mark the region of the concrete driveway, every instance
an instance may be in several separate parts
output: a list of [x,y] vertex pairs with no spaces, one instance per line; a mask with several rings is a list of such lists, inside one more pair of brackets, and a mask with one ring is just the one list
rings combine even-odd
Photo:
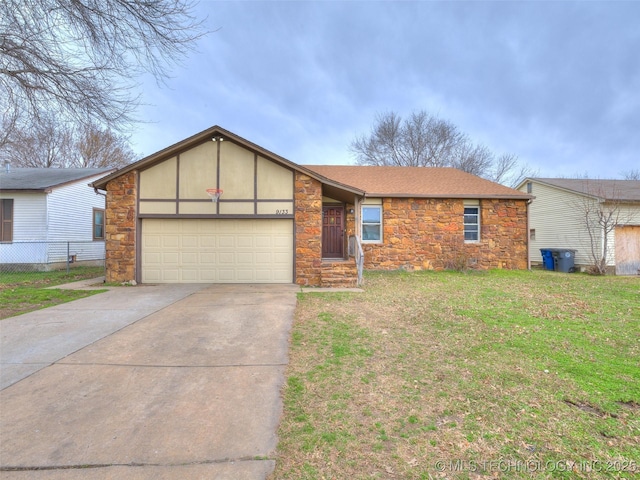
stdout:
[[280,391],[284,378],[289,335],[299,287],[292,285],[164,285],[121,288],[70,303],[1,321],[1,373],[3,389],[0,393],[0,465],[2,478],[71,479],[148,479],[264,479],[273,469],[277,427],[281,413]]

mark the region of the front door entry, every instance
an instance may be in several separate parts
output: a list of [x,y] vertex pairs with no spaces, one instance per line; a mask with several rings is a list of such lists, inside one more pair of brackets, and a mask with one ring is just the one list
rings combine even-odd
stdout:
[[322,242],[322,258],[344,258],[344,210],[343,206],[323,206],[323,219]]

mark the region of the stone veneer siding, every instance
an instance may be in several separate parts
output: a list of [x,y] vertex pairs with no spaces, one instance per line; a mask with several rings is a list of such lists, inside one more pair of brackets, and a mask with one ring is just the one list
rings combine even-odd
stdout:
[[[479,243],[463,243],[463,200],[451,199],[384,198],[383,203],[383,244],[364,244],[365,269],[382,270],[442,270],[463,265],[475,268],[486,269],[490,268],[527,269],[527,208],[525,200],[481,200],[481,237]],[[322,187],[320,182],[300,172],[295,173],[295,283],[306,286],[339,285],[342,276],[342,284],[352,286],[357,278],[351,257],[348,262],[322,262]],[[107,183],[107,208],[105,216],[106,250],[106,282],[128,282],[136,279],[136,214],[137,172],[132,171]],[[348,235],[355,230],[354,216],[348,212],[352,205],[347,205],[346,226]]]
[[[355,287],[357,283],[357,269],[353,257],[346,260],[336,259],[322,260],[322,187],[321,183],[304,174],[297,172],[295,179],[295,228],[296,242],[295,247],[296,277],[295,282],[300,285],[307,286],[330,287]],[[349,213],[349,209],[354,209],[353,205],[345,205],[345,227],[347,231],[345,238],[345,254],[348,247],[346,242],[349,235],[355,234],[355,214]]]
[[321,286],[322,250],[322,187],[320,182],[300,172],[296,172],[294,193],[295,207],[295,281],[298,285],[308,286]]
[[106,282],[129,282],[135,280],[136,268],[136,220],[137,172],[133,171],[108,182],[106,187],[107,195],[105,218],[106,250]]
[[363,244],[365,256],[364,268],[376,270],[442,270],[468,267],[482,269],[496,268],[513,269],[527,269],[527,208],[525,200],[480,200],[480,241],[476,243],[464,243],[463,224],[464,201],[460,199],[384,198],[383,203],[383,244]]

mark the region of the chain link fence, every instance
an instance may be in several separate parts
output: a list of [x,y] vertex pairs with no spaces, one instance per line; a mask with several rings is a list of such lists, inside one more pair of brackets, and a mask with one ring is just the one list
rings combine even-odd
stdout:
[[105,243],[98,241],[16,241],[16,242],[0,244],[0,275],[5,274],[17,273],[42,272],[64,270],[68,272],[77,267],[101,267],[104,272],[105,265]]

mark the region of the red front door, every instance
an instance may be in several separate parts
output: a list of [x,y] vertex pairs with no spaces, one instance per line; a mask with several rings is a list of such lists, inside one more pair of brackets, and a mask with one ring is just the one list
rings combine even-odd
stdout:
[[343,250],[344,246],[344,225],[343,221],[344,215],[344,208],[341,206],[323,206],[323,219],[322,242],[322,254],[323,258],[343,258],[344,254]]

